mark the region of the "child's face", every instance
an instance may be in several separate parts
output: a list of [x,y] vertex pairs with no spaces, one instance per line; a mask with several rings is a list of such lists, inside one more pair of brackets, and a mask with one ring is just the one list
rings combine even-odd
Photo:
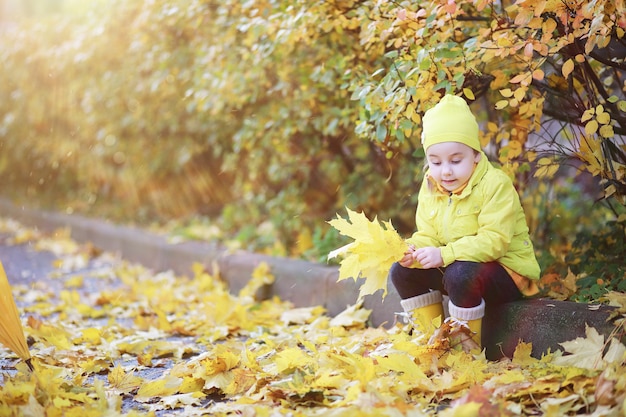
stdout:
[[481,154],[470,147],[464,144],[457,142],[443,142],[432,145],[427,149],[426,154],[430,174],[435,181],[448,191],[453,191],[460,187],[468,181],[472,174],[476,163],[480,160]]

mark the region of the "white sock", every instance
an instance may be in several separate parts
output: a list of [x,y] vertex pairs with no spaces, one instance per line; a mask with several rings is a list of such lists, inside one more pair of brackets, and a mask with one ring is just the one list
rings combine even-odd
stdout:
[[437,290],[409,298],[401,300],[400,303],[404,311],[407,312],[423,307],[442,302],[442,295],[440,291]]
[[448,305],[450,317],[460,320],[464,321],[468,321],[482,318],[485,314],[485,302],[481,298],[481,302],[477,307],[465,308],[459,307],[455,305],[450,300]]

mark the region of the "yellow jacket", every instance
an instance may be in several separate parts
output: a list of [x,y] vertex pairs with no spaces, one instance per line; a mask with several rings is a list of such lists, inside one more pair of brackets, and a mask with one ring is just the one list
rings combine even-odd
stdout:
[[[538,291],[534,282],[540,278],[540,268],[536,259],[524,212],[517,193],[509,177],[502,171],[492,166],[487,157],[483,154],[465,188],[458,195],[440,191],[427,171],[419,193],[416,219],[417,231],[406,241],[418,248],[429,246],[440,247],[445,267],[456,260],[479,262],[497,261],[509,271],[521,292],[526,295],[533,295]],[[422,267],[416,262],[415,267]]]

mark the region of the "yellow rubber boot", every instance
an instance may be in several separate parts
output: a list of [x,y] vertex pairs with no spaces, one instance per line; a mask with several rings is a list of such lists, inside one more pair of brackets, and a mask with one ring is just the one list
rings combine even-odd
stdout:
[[485,313],[485,304],[484,300],[481,300],[481,304],[475,307],[469,308],[465,308],[459,307],[453,304],[451,300],[449,303],[449,310],[451,318],[457,321],[468,327],[472,335],[472,340],[476,343],[478,350],[482,349],[482,319]]
[[442,323],[444,314],[442,302],[442,294],[438,291],[431,291],[431,292],[406,299],[401,300],[401,304],[409,321],[413,326],[413,328],[429,338],[437,327]]
[[473,334],[472,338],[481,349],[482,349],[482,331],[481,333],[482,327],[482,318],[478,318],[480,319],[476,319],[467,321],[467,324],[470,330]]

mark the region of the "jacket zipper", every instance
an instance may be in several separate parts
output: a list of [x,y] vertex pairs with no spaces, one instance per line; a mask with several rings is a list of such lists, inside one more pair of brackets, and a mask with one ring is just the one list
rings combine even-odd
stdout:
[[451,224],[451,209],[450,209],[452,202],[452,194],[450,191],[448,198],[448,202],[443,224],[444,232],[443,237],[446,242],[449,241],[449,231],[448,233],[450,222]]

